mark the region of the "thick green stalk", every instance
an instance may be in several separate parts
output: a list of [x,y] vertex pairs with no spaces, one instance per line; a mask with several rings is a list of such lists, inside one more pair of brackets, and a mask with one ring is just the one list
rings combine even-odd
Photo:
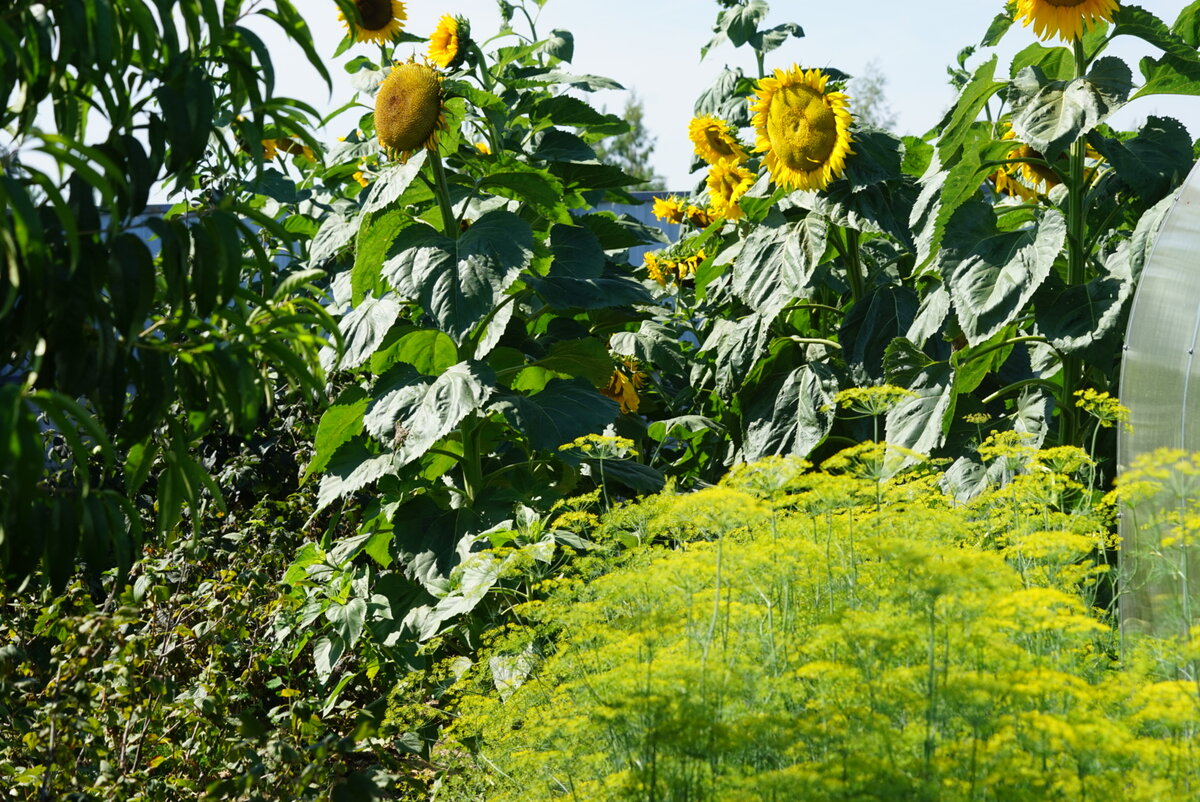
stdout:
[[438,201],[443,220],[443,230],[447,237],[456,240],[459,232],[457,223],[450,200],[448,183],[444,167],[437,149],[435,148],[429,151],[429,158],[435,178],[434,190]]
[[[1067,239],[1068,272],[1067,279],[1068,286],[1080,286],[1086,282],[1087,254],[1085,249],[1086,197],[1084,182],[1084,173],[1086,146],[1084,139],[1080,137],[1072,144],[1069,159]],[[1082,383],[1084,367],[1082,359],[1075,356],[1068,356],[1063,360],[1062,373],[1062,394],[1059,400],[1060,414],[1060,444],[1082,446],[1077,410],[1074,405],[1074,395]],[[1073,43],[1076,78],[1086,74],[1087,64],[1081,41],[1077,37]]]

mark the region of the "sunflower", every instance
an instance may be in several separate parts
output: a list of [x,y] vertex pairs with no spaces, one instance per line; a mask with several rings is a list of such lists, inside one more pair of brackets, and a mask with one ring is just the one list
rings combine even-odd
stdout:
[[423,147],[432,150],[436,144],[436,131],[446,128],[442,100],[441,76],[431,67],[411,61],[395,66],[383,82],[376,97],[375,122],[380,143],[389,154],[396,156],[403,162],[415,151]]
[[1117,0],[1017,0],[1016,19],[1022,20],[1025,26],[1032,25],[1037,36],[1044,40],[1056,36],[1063,40],[1068,41],[1081,38],[1085,30],[1098,23],[1110,21],[1118,6]]
[[764,161],[775,184],[802,190],[821,190],[844,172],[847,157],[852,154],[850,129],[852,118],[848,108],[848,97],[842,93],[824,91],[829,76],[816,69],[806,70],[794,66],[789,70],[775,70],[773,77],[760,79],[755,97],[751,101],[750,110],[755,113],[752,123],[756,130],[756,150],[766,153]]
[[464,17],[445,14],[441,18],[430,38],[429,59],[442,68],[453,70],[462,64],[470,46],[470,24]]
[[677,197],[672,196],[667,198],[654,198],[654,202],[652,212],[655,217],[668,223],[678,224],[682,222],[685,213],[684,206]]
[[710,194],[713,211],[719,216],[731,220],[737,220],[744,214],[737,201],[754,185],[755,174],[731,159],[718,161],[711,166],[706,181]]
[[474,143],[474,147],[479,154],[486,155],[492,155],[492,151],[490,145],[485,141],[479,141]]
[[748,160],[748,155],[737,139],[732,127],[721,119],[710,116],[703,116],[692,119],[687,132],[697,154],[710,165],[724,159],[732,159],[739,164]]
[[692,205],[688,205],[685,211],[685,217],[692,226],[699,228],[705,228],[711,224],[718,215],[711,209],[706,210],[700,207]]
[[[1021,162],[1007,165],[1001,170],[1014,178],[1019,174],[1032,191],[1042,191],[1047,192],[1062,182],[1059,175],[1045,163],[1044,155],[1030,146],[1015,140],[1015,134],[1010,125],[1001,138],[1002,141],[1012,140],[1016,146],[1006,154],[1006,159]],[[1001,182],[997,182],[997,189],[1002,191]],[[1017,192],[1008,194],[1022,194]]]
[[263,139],[261,143],[263,151],[263,157],[264,161],[270,161],[276,158],[278,150],[276,139]]
[[602,394],[618,402],[622,413],[636,413],[640,404],[638,392],[643,386],[647,378],[647,373],[643,372],[637,359],[633,357],[624,357],[613,371],[609,384],[601,390]]
[[399,0],[355,0],[361,23],[356,20],[354,26],[347,20],[343,12],[339,12],[338,17],[346,26],[357,42],[376,42],[383,44],[392,41],[401,30],[407,17],[404,3]]
[[645,266],[650,278],[662,286],[666,286],[670,274],[673,273],[675,266],[674,262],[659,257],[656,252],[648,252],[643,257]]

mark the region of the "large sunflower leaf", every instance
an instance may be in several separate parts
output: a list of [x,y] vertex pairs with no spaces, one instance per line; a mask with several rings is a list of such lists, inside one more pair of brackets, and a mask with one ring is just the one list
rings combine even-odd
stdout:
[[383,274],[398,291],[412,291],[427,314],[459,344],[487,317],[532,258],[532,232],[528,224],[510,212],[497,210],[485,214],[456,240],[449,239],[423,223],[416,223],[402,230],[393,243],[392,250],[396,255],[384,263]]
[[524,434],[533,448],[539,450],[553,450],[583,435],[600,432],[617,417],[620,409],[615,402],[598,393],[588,380],[580,378],[570,380],[553,379],[539,392],[529,396],[507,395],[500,398],[493,404],[492,409],[501,412],[513,427]]
[[1040,69],[1033,67],[1024,68],[1014,79],[1014,110],[1012,128],[1018,138],[1051,160],[1057,159],[1073,142],[1105,119],[1125,102],[1132,88],[1132,77],[1123,60],[1113,57],[1105,57],[1095,61],[1087,76],[1068,81],[1048,81]]
[[750,123],[750,117],[746,100],[746,94],[749,87],[748,79],[740,68],[731,69],[726,67],[718,75],[712,84],[698,98],[694,107],[695,116],[712,116],[725,121],[736,128],[747,127]]
[[1151,12],[1138,6],[1121,4],[1112,15],[1113,28],[1110,34],[1111,38],[1123,35],[1130,35],[1147,42],[1178,58],[1189,61],[1200,60],[1195,44],[1190,44],[1175,31],[1167,27],[1165,23]]
[[382,290],[380,284],[382,265],[392,243],[401,229],[412,219],[406,210],[398,208],[389,208],[376,213],[362,215],[356,241],[354,265],[351,272],[352,303],[358,304],[369,294],[379,294]]
[[422,149],[405,163],[391,166],[374,182],[363,208],[363,214],[370,214],[382,210],[397,200],[400,196],[418,176],[426,158],[426,151]]
[[589,310],[652,303],[654,299],[643,285],[611,269],[606,269],[605,273],[595,278],[578,278],[566,275],[558,275],[556,270],[552,270],[550,275],[544,277],[526,276],[524,281],[541,296],[551,308],[560,310],[577,309]]
[[1192,139],[1182,124],[1171,118],[1150,116],[1135,137],[1123,141],[1101,137],[1092,137],[1096,149],[1113,168],[1118,178],[1146,203],[1156,203],[1189,172],[1192,165]]
[[550,235],[550,244],[554,259],[554,271],[561,275],[566,275],[577,278],[598,278],[605,268],[605,255],[599,239],[588,227],[558,224],[552,227]]
[[775,225],[765,224],[755,227],[746,239],[740,252],[732,265],[732,289],[736,296],[764,318],[771,319],[794,298],[805,296],[815,263],[812,258],[813,253],[824,250],[823,243],[817,247],[808,241],[812,231],[806,222],[800,222]]
[[338,448],[362,431],[363,416],[370,401],[367,393],[358,385],[352,385],[343,390],[335,402],[322,415],[314,441],[314,455],[305,472],[305,478],[324,469]]
[[892,340],[905,334],[915,318],[919,303],[916,293],[909,288],[897,285],[886,285],[878,288],[853,305],[845,317],[838,334],[838,340],[843,346],[843,357],[850,367],[859,383],[873,383],[883,378],[884,370],[883,361],[886,348]]
[[520,164],[510,164],[501,170],[490,174],[479,182],[478,187],[499,196],[526,202],[547,220],[557,223],[569,223],[571,218],[563,199],[563,188],[561,182],[548,171]]
[[393,297],[388,295],[381,298],[367,297],[339,321],[339,327],[344,337],[345,346],[339,364],[340,369],[353,369],[365,363],[383,341],[388,331],[398,318],[401,304]]
[[769,329],[774,313],[769,317],[760,313],[754,313],[736,322],[723,319],[715,319],[713,329],[700,348],[702,352],[712,351],[716,367],[716,389],[721,398],[728,399],[739,390],[754,365],[767,350]]
[[968,84],[964,87],[954,105],[943,121],[941,135],[937,141],[938,156],[943,163],[952,164],[957,154],[967,142],[971,130],[981,111],[991,97],[1007,84],[994,80],[994,75],[998,57],[994,56],[978,67]]
[[886,419],[886,439],[888,443],[908,448],[923,454],[929,454],[942,444],[953,415],[953,377],[950,363],[933,361],[908,341],[897,339],[888,348],[886,358],[888,382],[911,391],[914,395],[905,399],[887,412]]
[[994,210],[986,203],[971,203],[961,207],[950,220],[938,263],[968,344],[976,345],[989,339],[1021,313],[1032,296],[1049,274],[1065,240],[1066,224],[1063,215],[1056,210],[1047,210],[1036,226],[1009,232],[997,230]]
[[807,457],[828,435],[833,425],[835,417],[833,398],[838,389],[837,378],[829,367],[820,363],[811,363],[795,369],[778,383],[771,385],[748,406],[747,413],[748,422],[744,447],[744,458],[749,461],[772,455]]
[[482,363],[464,362],[449,368],[431,382],[427,377],[410,374],[406,382],[381,382],[384,392],[377,391],[364,416],[363,425],[368,434],[395,448],[394,465],[399,468],[420,457],[439,440],[444,437],[469,414],[481,408],[491,394],[494,375],[491,368]]

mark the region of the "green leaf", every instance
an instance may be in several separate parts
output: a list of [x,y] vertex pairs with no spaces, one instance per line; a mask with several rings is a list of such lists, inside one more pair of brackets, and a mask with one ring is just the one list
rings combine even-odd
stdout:
[[1100,363],[1106,355],[1111,355],[1124,329],[1125,317],[1134,284],[1125,277],[1102,273],[1083,285],[1064,286],[1055,281],[1053,287],[1047,286],[1035,303],[1038,329],[1061,352],[1068,355],[1080,355]]
[[[547,220],[557,223],[570,223],[571,217],[563,200],[563,187],[559,180],[548,171],[522,165],[518,169],[508,169],[490,174],[478,182],[479,188],[500,196],[526,202]],[[511,168],[518,165],[507,165]]]
[[513,428],[524,435],[533,449],[555,451],[560,446],[587,434],[600,432],[618,416],[619,405],[597,392],[593,384],[584,378],[569,379],[553,379],[539,392],[529,396],[506,395],[498,397],[491,408],[503,414]]
[[790,38],[804,38],[804,31],[800,26],[794,23],[785,23],[766,30],[757,31],[750,37],[749,42],[752,48],[765,54],[779,48]]
[[306,478],[325,469],[336,451],[353,437],[362,431],[363,417],[370,400],[365,390],[356,385],[352,385],[341,392],[337,399],[322,415],[316,434],[314,444],[314,455],[304,474]]
[[596,160],[596,153],[584,140],[574,134],[554,128],[550,128],[540,132],[535,138],[535,144],[531,158],[549,162],[587,162]]
[[602,461],[594,458],[584,458],[581,462],[589,466],[594,478],[603,478],[605,483],[616,480],[638,493],[656,493],[661,491],[665,485],[665,478],[661,472],[649,466],[626,459],[606,459]]
[[443,332],[428,329],[396,333],[395,329],[371,357],[371,371],[377,375],[381,375],[395,364],[402,363],[412,365],[420,373],[429,376],[436,376],[457,362],[457,349],[451,339]]
[[[1196,62],[1200,57],[1197,53],[1195,44],[1187,41],[1175,31],[1167,27],[1165,23],[1152,13],[1138,6],[1121,4],[1115,10],[1111,19],[1114,26],[1110,34],[1111,38],[1126,35],[1134,36],[1180,59]],[[1181,13],[1177,26],[1183,21],[1183,30],[1187,30],[1189,23]]]
[[1191,136],[1182,124],[1171,118],[1150,116],[1135,137],[1123,141],[1101,137],[1090,138],[1095,148],[1112,167],[1120,181],[1136,193],[1147,204],[1154,204],[1179,184],[1191,169],[1193,160]]
[[393,243],[392,250],[396,255],[385,262],[383,269],[385,278],[400,291],[414,293],[423,309],[431,316],[440,328],[461,344],[492,311],[532,257],[533,236],[529,224],[510,212],[497,210],[486,213],[455,241],[445,237],[426,224],[416,223],[402,230]]
[[600,340],[593,338],[557,341],[551,347],[548,355],[537,360],[532,365],[572,377],[580,377],[588,379],[594,386],[601,387],[608,383],[613,369],[613,362],[608,350]]
[[1055,81],[1070,81],[1075,75],[1074,56],[1070,48],[1061,46],[1047,47],[1039,43],[1033,43],[1015,55],[1010,66],[1010,76],[1014,78],[1026,67],[1037,66],[1048,79]]
[[1194,0],[1181,11],[1171,28],[1172,32],[1193,49],[1200,47],[1200,0]]
[[380,211],[396,201],[417,177],[426,160],[426,151],[422,149],[403,164],[393,163],[372,184],[366,201],[363,207],[363,214],[369,214]]
[[723,434],[726,430],[721,424],[707,417],[699,415],[683,415],[652,422],[647,428],[647,436],[658,442],[663,442],[670,438],[676,438],[689,441],[698,439],[708,432]]
[[[754,228],[745,240],[742,248],[731,266],[731,287],[737,297],[765,318],[771,319],[796,297],[807,297],[810,281],[816,264],[812,256],[824,252],[824,226],[818,224],[814,230],[813,224],[803,221],[778,225],[763,224]],[[822,238],[819,245],[811,241],[814,236]]]
[[1005,11],[998,14],[994,18],[980,43],[984,47],[994,47],[1001,41],[1004,35],[1012,25],[1015,20],[1006,7]]
[[748,126],[751,120],[746,99],[751,84],[740,68],[731,69],[726,67],[718,75],[710,87],[701,94],[695,103],[694,110],[696,116],[712,116],[725,121],[736,128],[742,128]]
[[558,224],[552,227],[550,235],[550,244],[554,259],[553,273],[576,278],[598,278],[603,272],[605,265],[605,254],[598,238],[590,229],[580,226],[571,226]]
[[490,368],[482,363],[464,362],[449,368],[431,382],[424,376],[413,376],[399,383],[381,380],[373,391],[373,398],[364,417],[364,429],[369,435],[395,448],[394,465],[399,468],[418,458],[453,429],[468,415],[481,408],[491,394],[494,377]]
[[626,133],[629,129],[629,124],[619,116],[598,111],[581,99],[568,95],[557,95],[538,101],[531,115],[538,129],[547,125],[578,127],[585,127],[591,132],[615,135]]
[[759,24],[765,17],[768,12],[769,7],[765,0],[751,0],[744,5],[740,3],[721,11],[714,27],[714,32],[723,33],[735,47],[739,47],[747,43],[756,32]]
[[551,307],[558,310],[580,309],[584,310],[603,309],[640,304],[653,304],[653,298],[647,289],[640,283],[611,268],[607,268],[599,278],[579,278],[557,275],[553,269],[550,275],[544,277],[528,276],[524,280]]
[[644,224],[627,214],[617,215],[611,212],[594,212],[577,218],[577,222],[588,228],[596,237],[601,246],[606,252],[623,250],[653,243],[666,243],[667,239],[660,229]]
[[755,363],[765,354],[768,342],[770,325],[773,318],[756,312],[736,322],[722,318],[716,319],[709,335],[701,346],[701,352],[712,352],[716,365],[716,389],[721,399],[729,399],[740,389]]
[[333,603],[325,612],[326,617],[331,623],[335,631],[348,648],[353,648],[361,635],[364,626],[366,614],[366,602],[361,598],[356,597],[349,600],[344,604]]
[[321,637],[314,642],[313,649],[314,666],[319,680],[323,683],[328,682],[335,666],[345,650],[345,643],[338,635],[328,635]]
[[383,289],[380,285],[382,265],[392,243],[401,229],[412,220],[407,210],[398,208],[390,208],[378,212],[362,215],[356,242],[354,265],[351,274],[352,302],[357,304],[369,294],[379,294]]
[[339,369],[352,369],[364,364],[382,343],[388,331],[398,318],[400,311],[400,304],[393,296],[388,295],[378,299],[368,296],[339,321],[339,328],[343,335],[345,346],[339,365]]
[[954,105],[943,122],[941,134],[937,142],[938,156],[943,163],[952,163],[966,141],[968,133],[989,99],[1007,85],[1003,82],[994,81],[994,75],[998,57],[994,56],[977,68],[970,82],[964,87]]
[[574,37],[570,31],[559,29],[552,29],[550,35],[542,43],[542,52],[561,61],[570,62],[574,54]]
[[912,391],[915,395],[905,399],[888,411],[886,418],[886,439],[888,443],[908,448],[923,454],[930,454],[942,444],[953,415],[953,379],[951,366],[945,362],[936,362],[928,358],[910,342],[898,339],[889,346],[886,358],[888,382]]
[[838,333],[838,340],[843,346],[842,356],[853,372],[856,383],[863,385],[877,383],[884,377],[883,361],[886,348],[893,339],[905,335],[914,320],[918,306],[918,297],[911,289],[898,285],[884,285],[875,289],[852,306],[846,315]]
[[326,216],[309,247],[309,264],[314,267],[319,266],[334,256],[353,241],[359,229],[360,219],[355,213],[345,217],[336,210]]
[[832,428],[835,418],[833,397],[838,390],[838,382],[831,369],[822,363],[811,363],[797,368],[777,383],[771,385],[749,405],[746,415],[747,425],[743,457],[750,461],[773,455],[806,457],[825,440]]
[[938,265],[950,294],[964,334],[969,344],[976,345],[989,339],[1023,312],[1034,293],[1050,273],[1066,239],[1066,224],[1063,215],[1056,210],[1047,210],[1035,226],[1010,232],[998,231],[993,209],[985,203],[973,203],[960,208],[949,224]]
[[1053,162],[1078,138],[1092,129],[1120,107],[1128,97],[1133,84],[1128,68],[1121,59],[1105,56],[1094,63],[1087,76],[1069,81],[1047,81],[1036,67],[1023,69],[1014,80],[1018,98],[1014,100],[1013,130],[1018,138]]
[[1194,61],[1182,59],[1167,53],[1159,59],[1145,57],[1138,64],[1144,79],[1143,85],[1133,94],[1131,99],[1158,94],[1200,95],[1200,65]]

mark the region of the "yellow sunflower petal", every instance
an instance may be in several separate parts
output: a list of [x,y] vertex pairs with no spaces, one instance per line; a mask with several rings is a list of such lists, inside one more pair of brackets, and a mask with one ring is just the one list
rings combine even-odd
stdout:
[[374,42],[385,44],[392,41],[398,33],[402,31],[407,17],[404,3],[399,0],[354,0],[362,22],[352,26],[340,11],[338,17],[353,34],[356,42]]
[[765,153],[764,162],[775,184],[801,190],[821,190],[844,173],[847,156],[853,155],[850,128],[852,119],[848,106],[848,97],[842,93],[824,91],[829,76],[816,69],[804,70],[795,65],[789,70],[776,70],[773,76],[761,79],[755,96],[751,101],[750,110],[755,113],[752,122],[756,130],[756,150]]
[[449,67],[458,57],[460,49],[457,20],[453,15],[445,14],[441,18],[430,38],[429,53],[430,60],[444,69]]
[[1017,0],[1016,19],[1021,20],[1025,26],[1032,26],[1036,35],[1043,40],[1057,37],[1066,41],[1081,38],[1087,29],[1101,22],[1110,21],[1118,6],[1117,0]]
[[654,198],[652,213],[655,217],[669,223],[678,223],[682,222],[685,213],[684,206],[678,199],[672,196],[667,198]]

